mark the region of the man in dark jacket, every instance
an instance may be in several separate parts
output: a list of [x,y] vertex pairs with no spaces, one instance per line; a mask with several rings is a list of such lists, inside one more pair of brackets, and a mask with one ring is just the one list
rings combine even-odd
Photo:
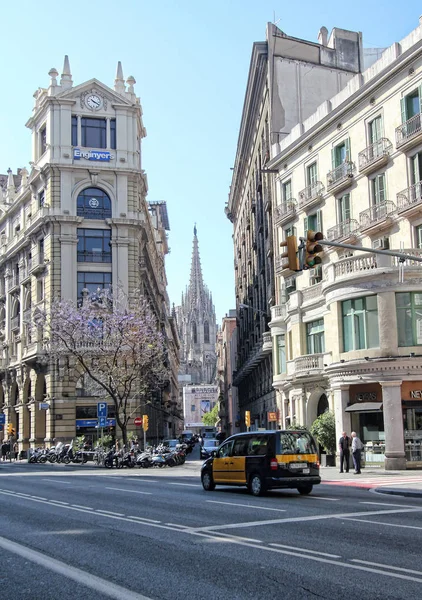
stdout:
[[349,468],[350,450],[351,441],[346,432],[342,432],[342,436],[339,440],[340,462],[340,473],[343,473],[343,467],[345,464],[345,469],[346,473],[349,472]]

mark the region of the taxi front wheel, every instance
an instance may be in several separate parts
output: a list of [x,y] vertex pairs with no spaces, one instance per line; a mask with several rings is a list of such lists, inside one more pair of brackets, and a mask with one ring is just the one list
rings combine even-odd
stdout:
[[213,491],[215,488],[215,484],[211,474],[209,471],[204,471],[201,476],[201,479],[203,487],[205,491]]
[[261,476],[257,473],[252,474],[249,480],[248,488],[250,493],[255,496],[260,496],[266,493],[266,487],[264,482]]

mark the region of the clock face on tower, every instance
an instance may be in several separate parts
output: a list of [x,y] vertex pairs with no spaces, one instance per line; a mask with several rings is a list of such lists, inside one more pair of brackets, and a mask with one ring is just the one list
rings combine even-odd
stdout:
[[87,106],[88,107],[93,110],[99,110],[102,106],[103,102],[100,96],[96,94],[90,94],[86,97],[85,102]]

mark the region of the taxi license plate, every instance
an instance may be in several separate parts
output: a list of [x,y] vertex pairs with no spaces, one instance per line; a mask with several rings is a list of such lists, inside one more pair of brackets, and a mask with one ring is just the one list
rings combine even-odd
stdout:
[[307,463],[290,463],[290,468],[297,469],[303,469],[308,467]]

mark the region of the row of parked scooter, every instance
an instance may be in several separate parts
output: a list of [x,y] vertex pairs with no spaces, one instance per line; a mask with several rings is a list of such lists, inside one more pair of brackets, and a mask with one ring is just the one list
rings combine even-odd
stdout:
[[119,449],[113,448],[108,449],[98,446],[94,450],[74,449],[73,443],[67,444],[60,442],[55,446],[45,449],[38,448],[29,450],[28,463],[61,463],[65,464],[76,463],[83,464],[89,461],[93,461],[95,465],[110,468],[132,468],[137,467],[144,468],[172,466],[184,464],[187,452],[191,449],[185,444],[179,444],[176,448],[172,449],[161,444],[156,447],[150,447],[142,451],[136,447]]

